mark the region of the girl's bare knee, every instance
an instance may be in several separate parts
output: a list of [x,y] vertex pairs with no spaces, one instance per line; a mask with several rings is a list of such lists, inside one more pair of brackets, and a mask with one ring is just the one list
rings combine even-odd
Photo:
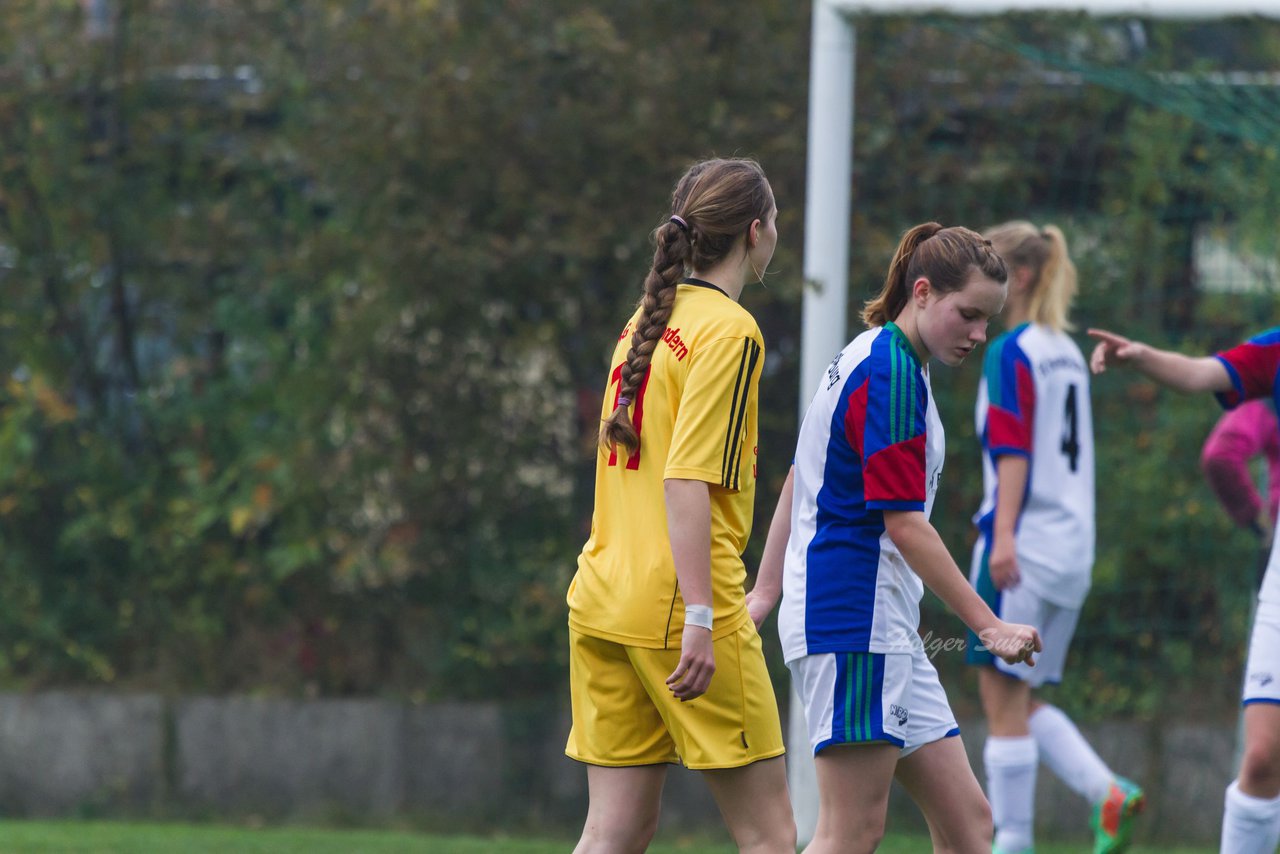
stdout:
[[931,824],[930,828],[936,854],[958,854],[962,852],[989,851],[994,831],[992,815],[989,804],[985,798],[974,799],[952,814],[947,824]]
[[1249,792],[1262,792],[1273,798],[1280,793],[1280,757],[1277,757],[1276,745],[1269,743],[1254,743],[1246,746],[1239,775],[1241,785]]
[[633,825],[628,828],[598,828],[584,830],[577,846],[574,850],[574,854],[616,854],[616,852],[628,852],[628,854],[644,854],[656,833],[657,823],[655,822],[650,826]]
[[871,854],[876,851],[885,834],[885,827],[883,817],[878,821],[870,821],[845,825],[837,828],[829,828],[825,831],[820,826],[815,837],[815,845],[810,847],[822,852],[854,852],[854,854]]
[[589,818],[573,854],[615,854],[619,852],[643,854],[656,834],[659,824],[660,810],[644,810],[642,814],[630,814],[625,821],[595,820]]
[[765,810],[752,816],[750,821],[729,828],[735,843],[741,852],[751,852],[751,854],[773,854],[773,852],[785,852],[794,854],[797,843],[797,832],[789,801],[785,801],[785,810]]

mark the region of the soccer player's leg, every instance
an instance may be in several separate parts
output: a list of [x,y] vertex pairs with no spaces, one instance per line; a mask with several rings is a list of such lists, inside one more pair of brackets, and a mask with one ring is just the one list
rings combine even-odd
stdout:
[[733,633],[714,640],[716,670],[705,694],[684,703],[674,697],[665,681],[679,660],[679,650],[631,650],[632,662],[661,713],[684,765],[702,773],[720,809],[730,833],[741,852],[794,852],[796,837],[783,760],[784,747],[779,712],[764,656],[760,637],[751,621],[747,620]]
[[864,652],[811,654],[789,663],[794,686],[804,708],[819,787],[819,809],[816,831],[805,854],[874,851],[883,836],[889,793],[894,771],[908,730],[912,654],[879,654]]
[[979,693],[990,730],[982,752],[988,793],[996,832],[993,850],[999,854],[1024,854],[1034,849],[1034,813],[1038,752],[1036,741],[1029,733],[1027,725],[1032,688],[1019,678],[1003,673],[992,666],[979,671]]
[[1245,741],[1239,777],[1227,787],[1221,840],[1222,852],[1273,852],[1280,841],[1280,605],[1259,601],[1251,637],[1243,692]]
[[870,854],[876,850],[884,834],[890,787],[900,752],[899,748],[885,741],[858,744],[848,743],[829,744],[814,758],[819,791],[819,814],[813,838],[804,854]]
[[[1090,824],[1094,837],[1094,854],[1118,854],[1128,849],[1134,825],[1145,804],[1145,796],[1140,786],[1113,771],[1097,753],[1071,719],[1055,706],[1033,700],[1028,728],[1036,741],[1041,761],[1067,785],[1092,804]],[[1054,645],[1055,656],[1045,662],[1037,685],[1061,680],[1067,652],[1079,618],[1079,610],[1045,603],[1042,635],[1048,648],[1051,639]]]
[[631,850],[642,851],[647,847],[657,830],[660,811],[660,801],[667,768],[666,764],[628,767],[589,766],[587,770],[589,799],[587,815],[579,841],[573,854],[592,854]]
[[1025,664],[1010,665],[970,644],[969,663],[984,664],[979,671],[979,692],[989,731],[983,750],[986,789],[994,819],[995,837],[993,850],[999,854],[1024,854],[1033,850],[1035,795],[1039,754],[1038,744],[1028,729],[1032,688],[1041,684],[1050,676],[1056,678],[1061,672],[1062,650],[1069,641],[1046,633],[1045,611],[1048,604],[1025,583],[1000,592],[994,599],[997,614],[1006,621],[1033,625],[1041,632],[1044,649],[1033,668]]
[[795,854],[797,834],[789,797],[784,757],[778,756],[739,767],[704,771],[703,775],[720,809],[731,836],[741,852],[759,852],[763,854]]
[[912,689],[908,705],[908,732],[895,776],[923,811],[929,825],[934,851],[987,853],[991,849],[993,828],[991,810],[967,758],[958,727],[935,668],[924,653],[913,656]]
[[1116,776],[1111,782],[1105,798],[1093,807],[1091,822],[1095,835],[1094,854],[1115,854],[1128,850],[1135,818],[1142,810],[1145,803],[1145,796],[1141,787],[1129,780]]
[[[1035,742],[1038,758],[1066,784],[1092,804],[1090,825],[1093,833],[1095,854],[1117,854],[1127,849],[1136,819],[1145,805],[1144,793],[1138,785],[1114,772],[1096,752],[1076,726],[1060,709],[1032,697],[1027,728]],[[1033,688],[1062,681],[1067,654],[1079,619],[1080,609],[1062,607],[1028,592],[1010,597],[1029,613],[1034,608],[1036,626],[1040,631],[1046,650],[1034,668],[996,664],[1001,671],[1019,676]]]
[[570,684],[572,723],[565,754],[588,765],[588,813],[576,852],[583,854],[598,851],[643,850],[657,829],[667,764],[678,760],[675,747],[657,710],[630,662],[627,647],[606,640],[582,635],[570,628]]
[[929,825],[933,851],[960,852],[998,850],[992,847],[992,815],[985,796],[974,775],[961,739],[955,736],[941,738],[917,749],[899,762],[896,775],[898,781],[919,806]]

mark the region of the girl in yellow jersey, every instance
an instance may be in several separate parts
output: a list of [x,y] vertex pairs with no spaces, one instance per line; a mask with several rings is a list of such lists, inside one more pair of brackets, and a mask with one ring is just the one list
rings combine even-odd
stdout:
[[741,558],[750,532],[756,475],[758,384],[763,362],[763,341],[757,323],[737,301],[748,278],[761,279],[776,246],[776,206],[767,178],[753,160],[719,159],[697,163],[680,179],[673,194],[670,218],[654,232],[657,246],[639,307],[618,338],[603,404],[592,529],[568,593],[572,727],[565,753],[588,765],[589,810],[577,853],[642,851],[656,831],[667,764],[679,762],[702,772],[741,851],[794,853],[796,834],[786,784],[780,721],[757,630],[776,598],[744,595],[745,569]]

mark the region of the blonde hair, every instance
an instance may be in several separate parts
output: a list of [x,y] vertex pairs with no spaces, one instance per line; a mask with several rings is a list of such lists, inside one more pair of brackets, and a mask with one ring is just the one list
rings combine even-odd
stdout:
[[862,314],[863,321],[868,327],[882,326],[896,317],[908,303],[911,295],[911,283],[922,277],[928,279],[933,292],[944,294],[962,289],[968,280],[971,269],[977,268],[985,275],[1003,284],[1007,278],[1006,265],[989,241],[970,229],[962,227],[944,227],[934,221],[915,226],[906,232],[900,241],[880,292],[865,304]]
[[1053,225],[1038,227],[1028,221],[1016,220],[997,225],[986,232],[986,236],[1011,268],[1024,267],[1031,271],[1031,279],[1028,285],[1028,315],[1033,322],[1047,326],[1058,332],[1073,330],[1069,315],[1078,287],[1076,268],[1069,256],[1066,240],[1060,229]]
[[766,220],[775,206],[772,190],[760,165],[751,159],[711,159],[694,164],[678,182],[672,195],[671,214],[654,232],[656,247],[651,268],[646,277],[640,304],[641,310],[620,375],[619,400],[612,413],[602,421],[598,443],[611,451],[618,444],[634,454],[641,441],[630,417],[630,406],[650,365],[652,354],[665,329],[673,310],[678,282],[691,269],[707,269],[728,255],[755,219]]

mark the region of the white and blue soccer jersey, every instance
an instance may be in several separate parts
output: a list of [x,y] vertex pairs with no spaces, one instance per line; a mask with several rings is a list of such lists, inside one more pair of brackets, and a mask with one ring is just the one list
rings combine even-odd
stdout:
[[[997,496],[996,459],[1013,453],[1031,461],[1016,534],[1016,553],[1022,583],[1038,596],[1063,608],[1081,608],[1089,589],[1095,550],[1095,500],[1094,449],[1088,368],[1080,350],[1068,335],[1040,324],[1022,324],[995,339],[987,348],[976,406],[976,425],[983,446],[984,500],[974,519],[982,538],[978,548],[990,543]],[[998,592],[984,574],[986,561],[979,561],[970,580],[990,605]]]
[[883,513],[887,510],[931,512],[945,453],[944,433],[931,393],[928,375],[903,332],[891,323],[859,335],[831,362],[801,424],[795,461],[791,533],[786,549],[779,629],[786,662],[811,654],[843,652],[903,653],[919,647],[919,603],[924,587],[886,533]]
[[[1243,704],[1280,704],[1280,536],[1273,539],[1268,565],[1258,596],[1258,606],[1251,635],[1242,696]],[[1280,326],[1262,333],[1235,347],[1216,355],[1226,369],[1232,385],[1231,390],[1217,395],[1219,402],[1228,410],[1248,400],[1269,397],[1280,406]]]
[[[1269,397],[1280,407],[1280,326],[1262,333],[1235,347],[1216,355],[1226,368],[1232,384],[1232,390],[1216,396],[1224,408],[1233,408],[1246,400]],[[1259,595],[1260,614],[1265,606],[1280,606],[1280,536],[1274,540],[1268,566]]]

